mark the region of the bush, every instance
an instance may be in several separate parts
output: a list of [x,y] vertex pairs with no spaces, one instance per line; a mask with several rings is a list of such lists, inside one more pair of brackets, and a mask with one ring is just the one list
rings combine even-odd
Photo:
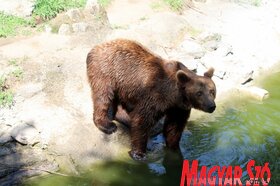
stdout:
[[78,7],[82,7],[85,5],[86,1],[86,0],[36,0],[35,6],[33,11],[33,15],[38,16],[44,20],[48,20],[54,17],[59,13],[68,9]]

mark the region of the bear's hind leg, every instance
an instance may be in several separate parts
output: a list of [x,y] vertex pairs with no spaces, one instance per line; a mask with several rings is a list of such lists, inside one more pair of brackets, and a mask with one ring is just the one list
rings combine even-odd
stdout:
[[111,121],[114,119],[117,109],[118,104],[113,92],[112,89],[108,88],[108,89],[104,91],[100,91],[100,89],[95,95],[93,92],[94,107],[93,120],[98,129],[107,134],[111,134],[117,130],[117,126]]

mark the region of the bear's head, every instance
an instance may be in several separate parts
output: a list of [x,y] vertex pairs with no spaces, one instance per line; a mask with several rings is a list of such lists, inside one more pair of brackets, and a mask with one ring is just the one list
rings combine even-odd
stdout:
[[185,106],[201,110],[205,112],[211,113],[215,111],[216,106],[215,101],[214,102],[216,95],[216,88],[215,84],[211,78],[212,78],[214,71],[213,67],[209,69],[209,70],[204,73],[204,76],[199,76],[195,74],[195,73],[191,71],[187,71],[179,70],[176,75],[178,83],[179,88],[183,96],[183,101]]

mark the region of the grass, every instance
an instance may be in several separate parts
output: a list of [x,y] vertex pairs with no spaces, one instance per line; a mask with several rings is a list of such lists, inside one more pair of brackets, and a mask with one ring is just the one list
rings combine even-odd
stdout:
[[27,20],[16,16],[8,15],[7,15],[2,12],[0,12],[0,37],[4,37],[16,35],[17,31],[18,28],[20,27],[33,26],[34,24],[35,23],[31,20]]
[[77,8],[82,7],[86,4],[86,0],[36,0],[35,6],[33,11],[33,15],[35,16],[39,16],[41,19],[45,20],[49,20],[52,18],[53,18],[59,13],[63,11],[67,10],[71,8]]
[[9,107],[13,104],[14,100],[14,95],[10,88],[9,84],[19,80],[22,78],[24,73],[22,68],[20,65],[21,63],[27,59],[27,57],[25,57],[21,59],[14,58],[7,61],[8,65],[14,68],[8,73],[0,76],[0,108],[3,107]]
[[179,11],[183,8],[184,2],[184,0],[162,0],[167,4],[168,4],[171,9],[175,11]]
[[113,0],[97,0],[98,4],[102,6],[103,7],[108,7],[112,1]]
[[8,107],[12,105],[13,103],[13,93],[9,90],[7,85],[6,82],[6,77],[2,76],[0,78],[0,107]]

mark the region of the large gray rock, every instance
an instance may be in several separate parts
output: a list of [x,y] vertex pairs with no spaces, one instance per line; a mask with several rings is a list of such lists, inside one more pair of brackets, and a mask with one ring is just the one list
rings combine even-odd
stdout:
[[21,17],[28,17],[32,14],[33,8],[34,10],[35,1],[31,0],[0,0],[0,11],[3,11],[4,13],[13,15]]
[[187,39],[183,41],[180,46],[180,50],[181,50],[197,59],[198,58],[200,58],[204,56],[206,52],[205,51],[203,47],[199,44],[193,40],[189,39]]
[[101,8],[97,1],[98,0],[87,0],[85,7],[85,10],[88,11],[92,14],[96,15],[98,12],[99,14],[99,12]]
[[80,23],[73,23],[72,26],[73,32],[77,33],[82,32],[86,32],[89,26],[87,23],[83,22],[78,22]]
[[81,19],[82,18],[82,14],[79,9],[75,8],[76,9],[71,9],[66,12],[66,15],[73,21],[77,21]]
[[40,135],[38,131],[33,126],[26,124],[22,124],[18,126],[17,126],[12,130],[11,135],[12,138],[21,144],[26,145],[34,145],[40,142]]

